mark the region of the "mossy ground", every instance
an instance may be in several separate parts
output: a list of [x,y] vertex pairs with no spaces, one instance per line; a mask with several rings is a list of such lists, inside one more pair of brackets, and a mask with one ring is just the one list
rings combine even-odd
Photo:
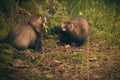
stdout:
[[[31,50],[19,51],[13,48],[12,47],[12,46],[6,44],[2,44],[0,45],[1,49],[1,56],[0,60],[1,64],[0,69],[1,70],[0,74],[1,80],[11,80],[9,79],[16,80],[23,80],[21,79],[28,80],[119,80],[120,78],[120,66],[119,68],[120,62],[119,63],[120,57],[120,53],[119,55],[120,50],[116,48],[113,49],[99,50],[100,48],[96,46],[96,49],[93,48],[91,44],[90,46],[90,50],[91,51],[87,52],[85,46],[79,47],[75,47],[69,46],[69,47],[57,45],[54,40],[49,41],[45,40],[46,45],[44,45],[44,54],[41,54],[37,52],[35,52]],[[55,44],[50,47],[51,46],[49,45],[53,43]]]

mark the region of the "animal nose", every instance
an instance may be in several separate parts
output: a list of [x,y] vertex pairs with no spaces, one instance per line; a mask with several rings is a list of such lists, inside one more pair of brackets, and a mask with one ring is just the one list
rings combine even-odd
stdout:
[[62,31],[66,31],[65,27],[64,29],[63,27]]

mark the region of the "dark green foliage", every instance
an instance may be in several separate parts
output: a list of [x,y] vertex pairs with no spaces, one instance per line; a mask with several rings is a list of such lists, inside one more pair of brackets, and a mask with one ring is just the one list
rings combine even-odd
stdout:
[[[8,74],[10,73],[12,69],[10,69],[11,64],[12,60],[12,54],[14,53],[10,45],[4,44],[0,44],[0,76],[1,80],[8,80]],[[9,66],[9,67],[8,68],[8,66]],[[3,73],[4,73],[4,74],[3,75]]]
[[4,38],[7,34],[7,24],[5,20],[5,15],[0,9],[0,40]]

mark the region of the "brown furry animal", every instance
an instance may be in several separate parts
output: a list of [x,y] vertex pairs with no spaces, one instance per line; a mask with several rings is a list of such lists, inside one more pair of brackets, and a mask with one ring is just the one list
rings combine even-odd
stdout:
[[76,46],[79,46],[83,44],[86,40],[87,39],[88,41],[89,35],[89,24],[87,20],[82,17],[78,16],[80,17],[75,17],[66,22],[63,22],[61,26],[62,30],[62,31],[66,32],[64,34],[68,35],[65,37],[67,37],[67,41],[70,43],[76,43]]
[[19,50],[23,50],[26,49],[31,48],[38,51],[42,51],[42,44],[41,42],[43,34],[43,25],[45,24],[46,20],[46,18],[41,16],[42,15],[36,15],[38,16],[33,16],[27,24],[21,23],[17,24],[16,26],[12,28],[8,35],[7,41],[11,44],[16,48]]

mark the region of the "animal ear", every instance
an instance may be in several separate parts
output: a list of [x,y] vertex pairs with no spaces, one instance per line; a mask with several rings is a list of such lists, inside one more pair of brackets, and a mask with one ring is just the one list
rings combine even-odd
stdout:
[[75,26],[71,23],[70,22],[69,29],[73,31],[75,27],[73,27]]
[[42,18],[41,16],[37,19],[37,23],[41,23],[42,21],[41,22]]
[[45,16],[44,18],[44,23],[46,23],[47,22],[47,18]]
[[42,18],[44,19],[43,24],[43,26],[45,26],[47,22],[47,21],[46,17]]

